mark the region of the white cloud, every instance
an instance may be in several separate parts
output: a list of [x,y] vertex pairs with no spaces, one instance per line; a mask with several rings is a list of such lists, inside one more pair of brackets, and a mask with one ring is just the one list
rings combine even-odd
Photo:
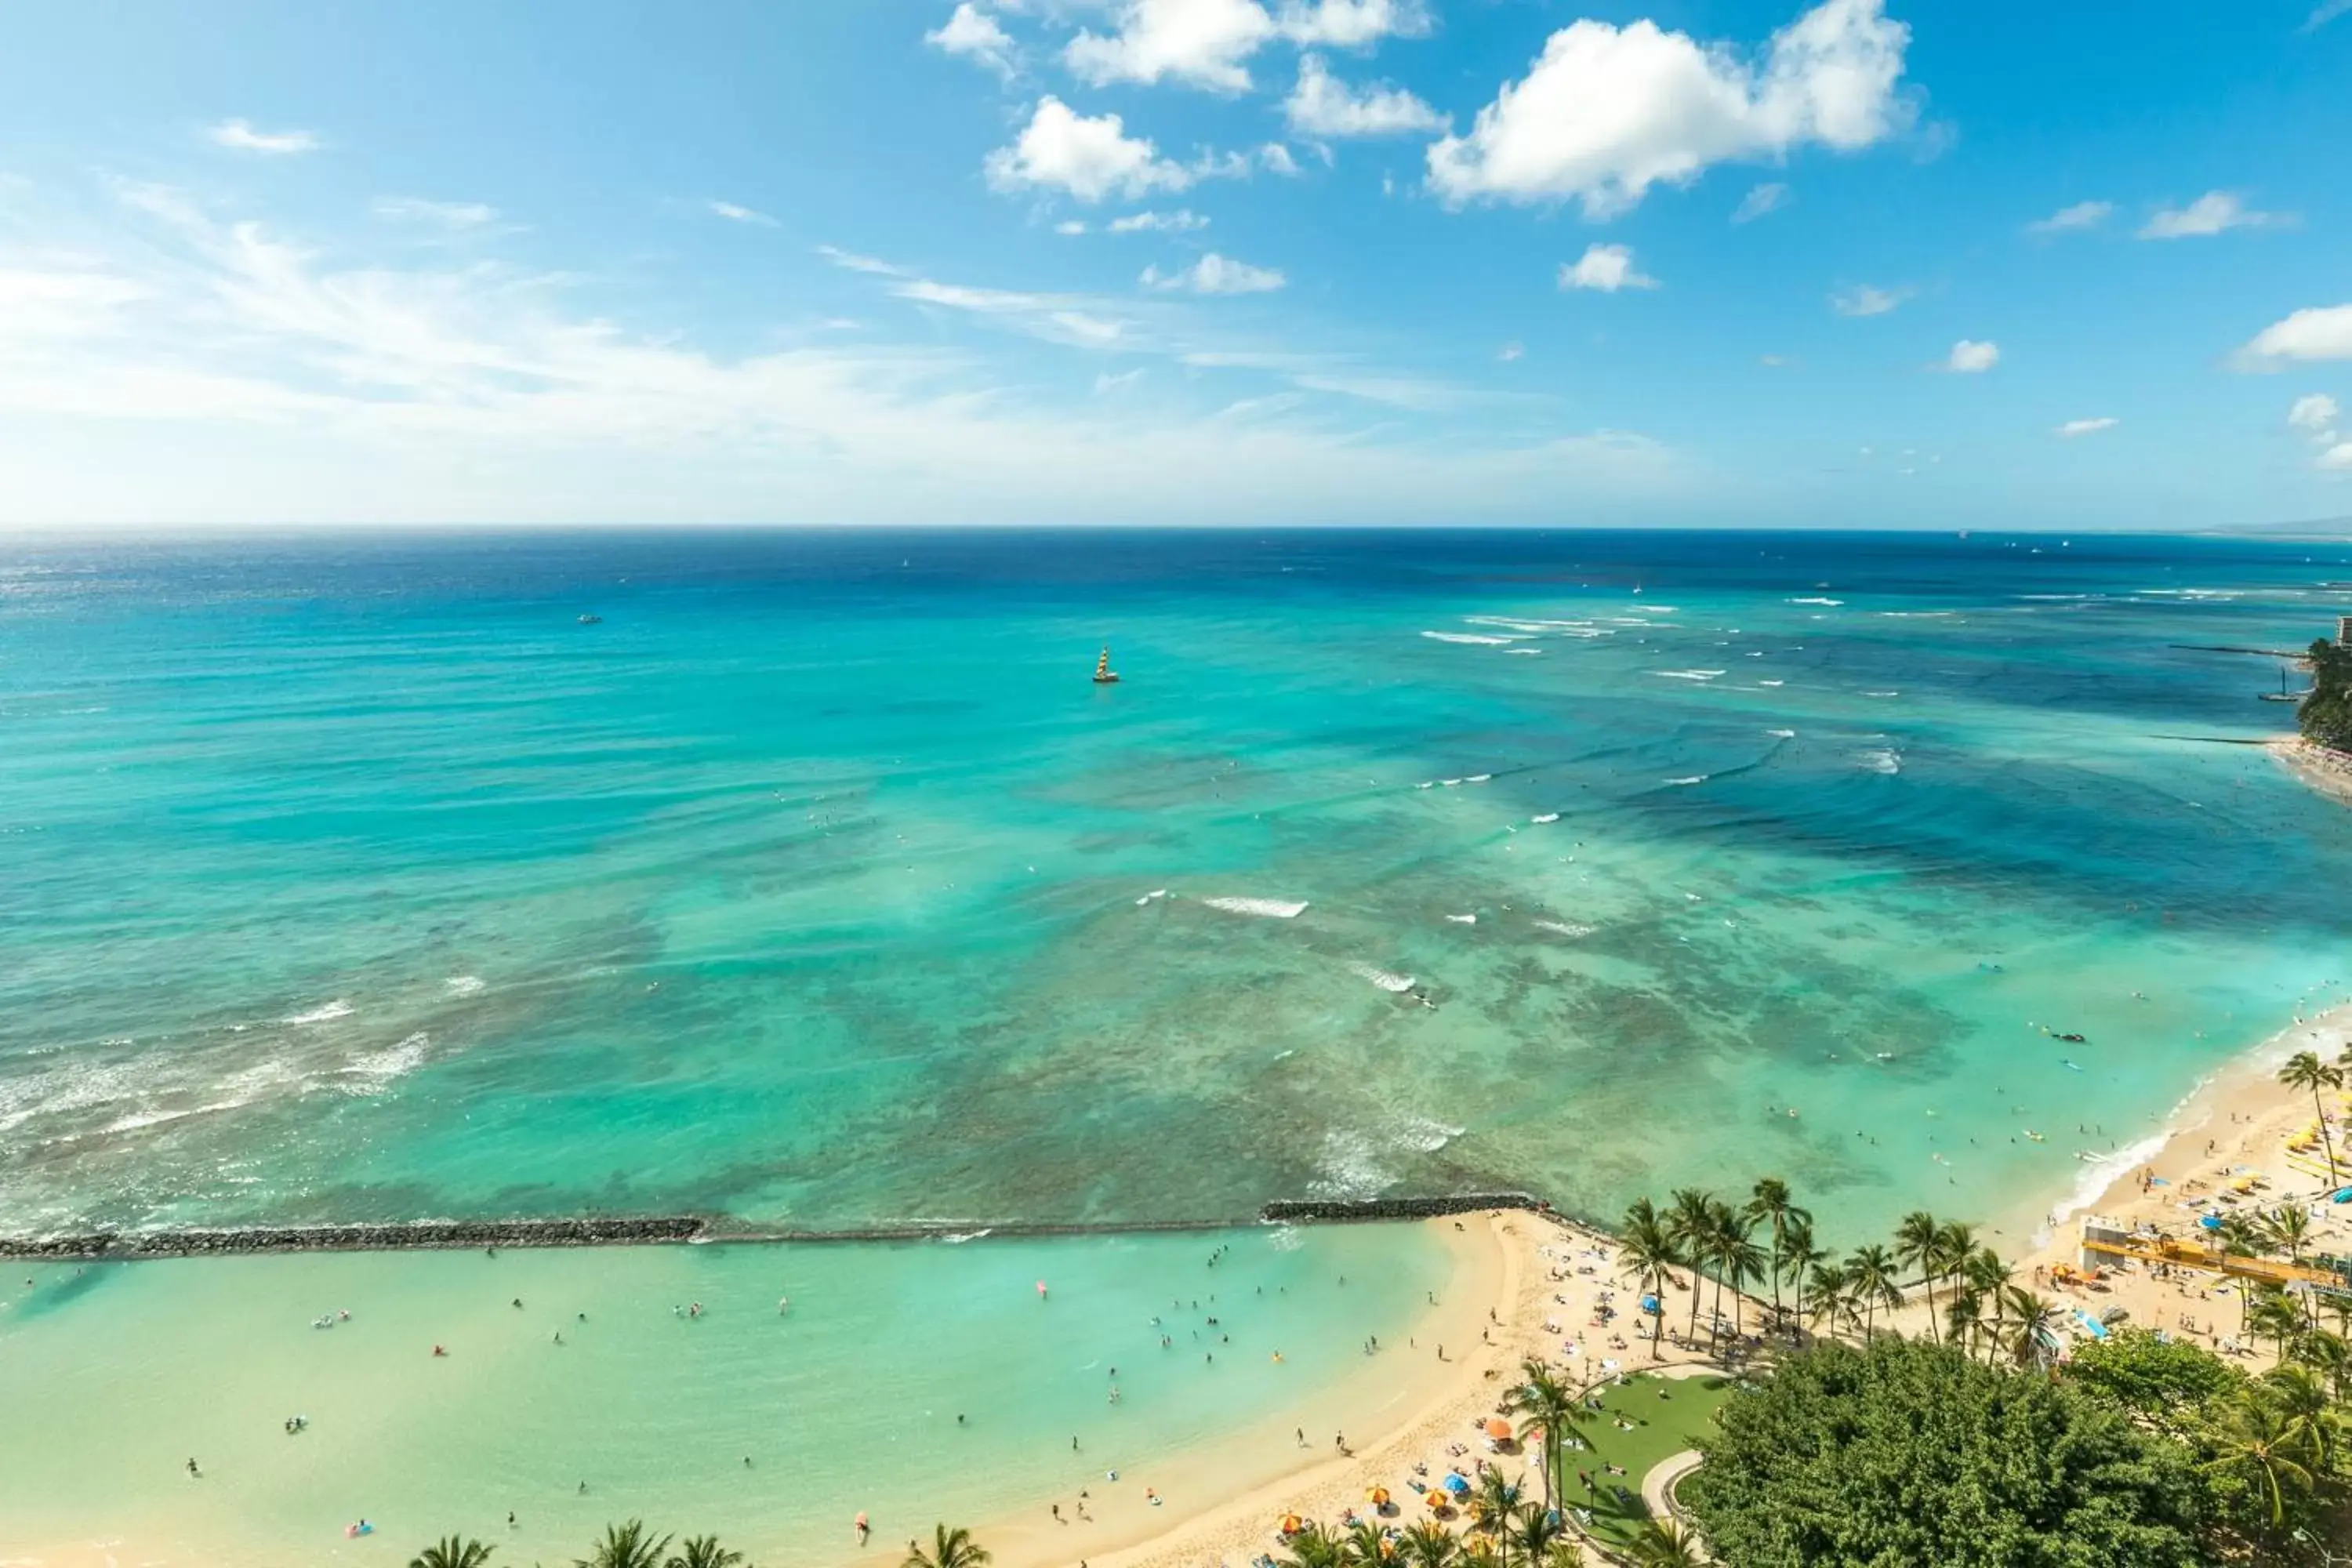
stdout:
[[1964,340],[1956,342],[1943,368],[1956,374],[1977,374],[1988,371],[1997,363],[2000,354],[1997,344],[1990,341]]
[[1784,183],[1760,183],[1750,189],[1734,213],[1730,221],[1735,225],[1748,223],[1787,205],[1790,189]]
[[1093,383],[1092,391],[1098,397],[1136,384],[1144,378],[1147,373],[1145,369],[1140,367],[1118,374],[1099,373]]
[[1085,221],[1073,219],[1056,223],[1054,226],[1055,234],[1066,237],[1082,236],[1088,232],[1088,226]]
[[2104,431],[2114,427],[2121,422],[2116,417],[2101,416],[2069,420],[2055,428],[2055,434],[2062,437],[2070,439]]
[[1010,79],[1016,72],[1017,45],[994,18],[967,0],[961,0],[946,23],[924,36],[926,42],[950,54],[969,58]]
[[1297,85],[1283,107],[1290,129],[1302,135],[1333,137],[1377,136],[1435,131],[1444,127],[1444,118],[1409,91],[1381,82],[1358,90],[1331,75],[1319,56],[1310,53],[1302,57]]
[[418,198],[383,197],[373,203],[373,211],[379,216],[397,221],[425,224],[457,230],[478,228],[494,222],[499,215],[496,208],[478,203],[446,203]]
[[1602,217],[1633,207],[1654,183],[1686,184],[1712,163],[1777,158],[1810,142],[1848,152],[1866,147],[1906,127],[1914,106],[1897,90],[1909,29],[1883,15],[1883,0],[1826,0],[1774,35],[1760,62],[1751,65],[1728,46],[1706,45],[1643,19],[1621,27],[1583,18],[1553,34],[1524,79],[1505,86],[1465,136],[1446,136],[1428,149],[1429,184],[1450,203],[1483,198],[1526,203],[1579,198],[1589,216]]
[[1505,344],[1496,355],[1499,362],[1506,363],[1513,363],[1524,357],[1525,351],[1522,344],[1515,342]]
[[818,245],[814,248],[817,253],[835,265],[848,270],[881,276],[897,277],[911,276],[907,269],[890,262],[827,245]]
[[2315,31],[2338,17],[2352,12],[2352,0],[2321,0],[2305,19],[2299,31],[2308,33]]
[[2328,471],[2352,471],[2352,440],[2336,444],[2321,452],[2315,460],[2316,468]]
[[1849,317],[1867,317],[1889,313],[1900,306],[1914,292],[1910,288],[1882,289],[1866,285],[1858,285],[1832,293],[1830,297],[1831,307],[1837,314]]
[[732,222],[758,226],[773,227],[779,226],[776,220],[767,215],[734,203],[713,199],[706,204],[709,211],[718,216]]
[[1080,79],[1097,87],[1120,81],[1151,84],[1166,78],[1220,91],[1240,92],[1253,85],[1244,62],[1278,32],[1274,19],[1256,0],[1123,0],[1117,9],[1118,32],[1107,37],[1084,29],[1065,48],[1065,62]]
[[313,133],[306,131],[261,132],[244,119],[229,119],[207,128],[209,140],[223,147],[273,155],[302,153],[318,150],[321,143]]
[[1625,288],[1652,289],[1659,287],[1658,280],[1634,270],[1632,248],[1623,245],[1593,243],[1574,264],[1563,263],[1559,269],[1558,287],[1563,290],[1573,289],[1614,292]]
[[1254,266],[1208,252],[1192,266],[1164,275],[1155,267],[1147,267],[1139,280],[1147,287],[1165,290],[1181,290],[1208,295],[1227,295],[1274,291],[1285,287],[1286,280],[1282,271]]
[[2297,398],[2291,407],[2287,418],[2289,425],[2297,429],[2319,434],[2321,439],[2327,439],[2340,414],[2339,406],[2332,396],[2325,394],[2311,394]]
[[1186,208],[1168,212],[1148,211],[1125,216],[1113,220],[1107,226],[1108,232],[1115,234],[1149,232],[1185,233],[1209,226],[1211,220]]
[[2271,226],[2284,221],[2282,215],[2247,209],[2234,193],[2215,190],[2203,195],[2181,209],[2162,209],[2156,213],[2137,234],[2140,239],[2170,239],[2217,235],[2231,228]]
[[[1422,415],[1487,406],[1492,397],[1314,355],[1269,371],[1278,388],[1219,386],[1209,408],[1181,382],[1160,398],[1094,397],[1041,378],[1025,345],[1007,360],[923,332],[915,342],[740,323],[748,353],[711,347],[675,319],[628,321],[626,305],[586,303],[601,268],[589,258],[560,273],[531,273],[477,254],[458,265],[374,233],[392,258],[352,254],[371,232],[316,244],[257,223],[220,224],[168,191],[123,189],[125,230],[76,232],[76,261],[14,250],[0,264],[0,437],[12,454],[0,524],[693,521],[719,517],[831,522],[1356,520],[1558,518],[1617,519],[1685,498],[1693,481],[1669,449],[1635,434],[1559,429],[1530,399],[1508,428]],[[1158,329],[1115,321],[1122,307],[1079,298],[955,288],[877,258],[837,250],[829,258],[930,307],[1081,345],[1118,327],[1118,346]],[[1138,302],[1133,316],[1178,322],[1203,308],[1171,298]],[[1259,405],[1245,425],[1212,411],[1238,395]],[[1299,375],[1328,380],[1328,396],[1298,384]]]
[[1298,175],[1299,170],[1296,161],[1286,146],[1279,142],[1268,142],[1262,145],[1258,152],[1259,161],[1272,173],[1287,178]]
[[2352,303],[2334,307],[2300,309],[2263,330],[2238,352],[2237,362],[2242,369],[2277,369],[2286,361],[2323,361],[2352,359]]
[[2050,234],[2087,230],[2100,226],[2114,212],[2114,204],[2105,201],[2087,200],[2063,207],[2049,216],[2026,225],[2029,233]]
[[1288,4],[1283,8],[1279,26],[1285,37],[1302,46],[1328,46],[1343,48],[1360,48],[1389,36],[1419,37],[1430,31],[1432,20],[1422,0],[1318,0],[1314,5]]
[[1096,203],[1114,195],[1133,197],[1155,189],[1181,190],[1200,177],[1196,171],[1160,158],[1151,140],[1126,136],[1120,115],[1080,116],[1050,94],[1037,103],[1031,119],[1012,145],[993,151],[984,163],[988,180],[996,189],[1009,191],[1029,188],[1061,189],[1082,202]]

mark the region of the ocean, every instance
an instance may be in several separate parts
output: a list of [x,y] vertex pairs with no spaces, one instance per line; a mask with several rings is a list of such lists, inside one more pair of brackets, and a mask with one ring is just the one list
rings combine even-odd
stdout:
[[[1755,533],[800,531],[17,542],[0,553],[0,1201],[10,1230],[673,1210],[816,1228],[897,1222],[1246,1220],[1266,1198],[1525,1188],[1604,1221],[1642,1193],[1784,1174],[1837,1241],[1920,1205],[1988,1218],[2031,1206],[2342,979],[2352,821],[2246,742],[2287,727],[2275,659],[2201,647],[2300,648],[2352,600],[2347,548],[2217,540]],[[1087,679],[1106,644],[1121,682]]]
[[[2352,821],[2252,743],[2288,726],[2276,656],[2327,633],[2352,596],[2352,549],[2230,540],[1759,533],[797,531],[13,542],[0,549],[0,1231],[687,1210],[764,1227],[1250,1220],[1265,1200],[1526,1189],[1604,1223],[1637,1195],[1786,1177],[1833,1248],[1871,1238],[1912,1207],[1979,1221],[2003,1249],[2217,1070],[2344,991]],[[739,1536],[767,1563],[836,1561],[852,1510],[873,1509],[880,1541],[1033,1507],[1105,1466],[1168,1481],[1178,1456],[1289,1441],[1288,1413],[1361,1390],[1362,1342],[1407,1336],[1450,1264],[1419,1227],[1015,1240],[31,1266],[0,1284],[0,1556],[287,1568],[402,1553],[457,1528],[556,1561],[628,1514]]]

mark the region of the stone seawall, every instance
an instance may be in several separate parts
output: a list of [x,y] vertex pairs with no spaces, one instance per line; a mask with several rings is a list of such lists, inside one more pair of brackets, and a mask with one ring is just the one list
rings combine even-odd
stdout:
[[1362,1200],[1277,1200],[1265,1204],[1255,1217],[1104,1223],[936,1222],[824,1229],[769,1228],[696,1215],[444,1221],[396,1224],[108,1232],[37,1238],[0,1237],[0,1259],[109,1260],[326,1251],[544,1247],[697,1243],[790,1244],[961,1241],[1239,1229],[1252,1225],[1402,1221],[1496,1209],[1550,1212],[1551,1205],[1529,1194],[1509,1193]]

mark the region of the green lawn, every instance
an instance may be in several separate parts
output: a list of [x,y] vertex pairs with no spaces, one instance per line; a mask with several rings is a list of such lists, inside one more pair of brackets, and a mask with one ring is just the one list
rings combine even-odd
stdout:
[[[1592,1531],[1612,1544],[1628,1545],[1645,1527],[1648,1516],[1639,1494],[1643,1479],[1662,1459],[1693,1447],[1697,1436],[1712,1432],[1714,1415],[1733,1388],[1730,1379],[1714,1375],[1666,1378],[1636,1372],[1628,1385],[1611,1385],[1601,1393],[1601,1409],[1579,1431],[1591,1447],[1563,1453],[1563,1503],[1593,1509]],[[1578,1470],[1591,1471],[1596,1489],[1590,1500],[1578,1479]],[[1627,1473],[1621,1477],[1603,1474],[1603,1465],[1621,1466]],[[1614,1422],[1618,1415],[1635,1423],[1631,1430],[1621,1430]],[[1622,1487],[1629,1496],[1621,1500],[1612,1489]]]

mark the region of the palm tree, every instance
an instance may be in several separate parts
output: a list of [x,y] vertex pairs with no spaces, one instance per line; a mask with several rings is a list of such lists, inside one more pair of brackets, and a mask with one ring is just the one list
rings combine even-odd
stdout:
[[1383,1528],[1376,1520],[1363,1520],[1358,1521],[1341,1540],[1345,1561],[1360,1568],[1379,1568],[1392,1552]]
[[680,1551],[669,1558],[665,1568],[744,1568],[746,1559],[744,1553],[723,1546],[716,1535],[688,1537],[682,1542]]
[[1706,1562],[1695,1533],[1676,1520],[1664,1519],[1653,1521],[1651,1529],[1636,1538],[1633,1547],[1633,1561],[1643,1568],[1688,1568]]
[[429,1546],[412,1559],[408,1568],[483,1568],[492,1556],[495,1548],[475,1540],[452,1536]]
[[1589,1418],[1589,1409],[1545,1363],[1531,1357],[1523,1363],[1524,1382],[1508,1392],[1504,1407],[1523,1417],[1522,1433],[1530,1427],[1539,1430],[1545,1501],[1548,1507],[1555,1505],[1562,1445],[1569,1429]]
[[1422,1520],[1403,1531],[1400,1544],[1404,1560],[1413,1568],[1452,1568],[1460,1552],[1460,1542],[1454,1534],[1434,1521]]
[[1681,1260],[1693,1268],[1693,1298],[1688,1333],[1695,1341],[1700,1293],[1697,1271],[1705,1260],[1714,1228],[1716,1211],[1722,1206],[1702,1189],[1687,1188],[1675,1190],[1664,1220],[1668,1238],[1677,1247]]
[[1620,1237],[1619,1263],[1633,1272],[1642,1289],[1660,1303],[1652,1336],[1654,1361],[1662,1358],[1664,1282],[1679,1260],[1668,1229],[1647,1197],[1637,1201],[1629,1210]]
[[671,1538],[667,1535],[654,1541],[641,1520],[633,1519],[621,1527],[608,1524],[604,1539],[593,1547],[589,1557],[575,1561],[573,1568],[662,1568],[665,1553]]
[[1979,1342],[1986,1349],[1989,1362],[1996,1349],[1995,1331],[2000,1323],[2002,1305],[2012,1281],[2013,1270],[1990,1247],[1979,1247],[1961,1264],[1958,1272],[1965,1289],[1976,1297],[1976,1332]]
[[[2321,1098],[2321,1089],[2329,1087],[2341,1087],[2345,1080],[2343,1068],[2322,1064],[2315,1053],[2307,1050],[2294,1054],[2280,1069],[2277,1079],[2283,1086],[2312,1092],[2325,1147],[2331,1187],[2337,1184],[2337,1170],[2332,1149],[2332,1138]],[[2352,1056],[2352,1047],[2347,1047],[2347,1056]]]
[[[1816,1245],[1810,1223],[1791,1223],[1783,1239],[1780,1262],[1783,1279],[1793,1281],[1798,1285],[1801,1296],[1803,1285],[1816,1267],[1830,1261],[1829,1254]],[[1788,1326],[1785,1312],[1780,1326],[1785,1331]]]
[[1934,1267],[1938,1258],[1941,1226],[1934,1215],[1925,1210],[1909,1213],[1899,1224],[1895,1234],[1893,1254],[1898,1263],[1919,1269],[1921,1284],[1926,1292],[1932,1339],[1935,1331]]
[[1780,1284],[1782,1266],[1787,1258],[1787,1244],[1791,1232],[1800,1228],[1810,1230],[1811,1216],[1808,1210],[1793,1204],[1788,1184],[1777,1176],[1759,1179],[1741,1212],[1748,1221],[1769,1225],[1770,1238],[1770,1270],[1776,1320],[1781,1308]]
[[2062,1310],[2058,1304],[2021,1288],[2011,1286],[2004,1292],[2001,1321],[2007,1331],[2007,1350],[2016,1366],[2044,1361],[2056,1339],[2056,1331]]
[[2273,1246],[2287,1252],[2290,1261],[2299,1263],[2301,1247],[2308,1239],[2310,1219],[2307,1208],[2290,1205],[2281,1205],[2263,1216],[2263,1230]]
[[1714,1240],[1713,1254],[1718,1275],[1718,1304],[1721,1284],[1727,1282],[1734,1293],[1735,1339],[1742,1331],[1740,1292],[1763,1276],[1767,1261],[1766,1253],[1749,1238],[1755,1221],[1727,1214]]
[[992,1555],[976,1542],[967,1529],[961,1527],[951,1529],[943,1523],[935,1524],[934,1548],[928,1553],[918,1544],[910,1543],[910,1549],[900,1568],[985,1568]]
[[1976,1250],[1974,1227],[1963,1222],[1952,1221],[1938,1226],[1928,1266],[1937,1279],[1948,1282],[1954,1279]]
[[1905,1298],[1897,1279],[1898,1265],[1885,1247],[1874,1244],[1854,1249],[1846,1265],[1846,1275],[1853,1299],[1863,1310],[1865,1342],[1873,1337],[1874,1311],[1882,1307],[1890,1309],[1900,1306]]
[[1531,1568],[1538,1568],[1566,1532],[1566,1526],[1556,1510],[1530,1503],[1522,1506],[1509,1517],[1503,1535],[1517,1551],[1521,1561]]
[[1984,1293],[1963,1280],[1956,1284],[1945,1301],[1945,1342],[1971,1354],[1981,1337],[1986,1298]]
[[2204,1468],[2214,1469],[2234,1468],[2251,1474],[2269,1500],[2272,1529],[2284,1524],[2285,1493],[2306,1490],[2314,1485],[2314,1474],[2308,1465],[2309,1436],[2279,1403],[2253,1388],[2229,1403],[2209,1438],[2220,1451]]
[[2346,1426],[2346,1413],[2335,1407],[2328,1388],[2313,1370],[2304,1366],[2282,1365],[2263,1375],[2262,1387],[2300,1436],[2315,1472],[2325,1475],[2335,1473]]
[[[2261,1237],[2252,1221],[2242,1215],[2232,1214],[2223,1217],[2221,1226],[2213,1233],[2223,1253],[2230,1256],[2257,1256],[2262,1249]],[[2251,1277],[2241,1275],[2235,1281],[2241,1299],[2241,1333],[2247,1332],[2253,1295],[2253,1282]]]
[[[1345,1539],[1328,1531],[1318,1521],[1309,1521],[1288,1539],[1286,1545],[1288,1568],[1347,1568],[1349,1556]],[[914,1559],[910,1557],[908,1563],[910,1568]]]
[[1807,1279],[1802,1298],[1803,1310],[1818,1329],[1825,1321],[1833,1336],[1841,1321],[1851,1315],[1852,1291],[1846,1268],[1833,1261],[1825,1261],[1813,1266]]
[[2271,1337],[2277,1345],[2280,1357],[2285,1358],[2289,1341],[2299,1336],[2305,1326],[2301,1309],[2282,1290],[2265,1289],[2248,1315],[2248,1326],[2255,1337]]
[[1517,1481],[1508,1479],[1499,1468],[1490,1468],[1479,1474],[1477,1489],[1470,1500],[1477,1514],[1476,1530],[1494,1536],[1496,1552],[1503,1568],[1509,1568],[1511,1540],[1507,1531],[1512,1516],[1523,1500],[1523,1489]]

